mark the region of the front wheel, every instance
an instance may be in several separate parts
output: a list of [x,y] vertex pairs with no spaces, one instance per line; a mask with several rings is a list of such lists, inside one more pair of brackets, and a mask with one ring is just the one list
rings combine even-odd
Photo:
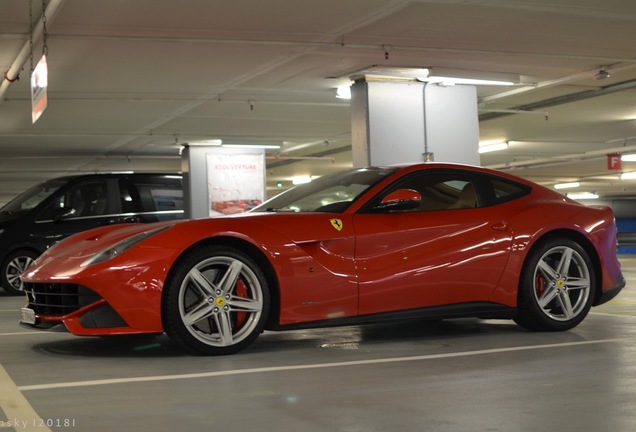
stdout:
[[23,284],[20,278],[20,276],[31,264],[38,256],[38,254],[29,250],[17,250],[8,255],[2,264],[1,275],[1,284],[4,291],[11,295],[24,295]]
[[595,274],[594,267],[588,254],[579,244],[569,239],[551,239],[538,245],[530,252],[522,271],[518,296],[518,311],[515,322],[524,328],[541,331],[561,331],[573,328],[585,318],[591,308],[595,291]]
[[175,265],[165,285],[163,296],[163,323],[164,329],[170,338],[187,351],[197,354],[214,355],[231,354],[242,350],[254,341],[263,330],[270,306],[270,297],[268,285],[261,269],[249,256],[237,249],[223,246],[207,246],[198,248],[190,252]]

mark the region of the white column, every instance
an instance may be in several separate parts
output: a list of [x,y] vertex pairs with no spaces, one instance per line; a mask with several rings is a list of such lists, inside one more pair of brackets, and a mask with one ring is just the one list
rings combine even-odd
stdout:
[[182,166],[184,197],[184,203],[185,217],[188,219],[195,219],[208,217],[209,213],[208,205],[208,200],[206,156],[209,147],[185,146],[182,150]]
[[352,153],[354,166],[380,165],[431,160],[442,162],[453,162],[479,165],[478,143],[479,136],[476,89],[472,86],[458,86],[446,87],[414,81],[396,81],[360,80],[352,85],[351,113],[352,123]]

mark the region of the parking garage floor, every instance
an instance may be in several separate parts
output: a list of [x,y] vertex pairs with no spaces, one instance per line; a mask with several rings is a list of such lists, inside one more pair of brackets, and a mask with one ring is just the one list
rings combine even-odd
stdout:
[[622,256],[621,261],[628,286],[611,303],[595,308],[580,326],[565,333],[533,333],[522,330],[512,322],[469,319],[435,322],[414,322],[263,334],[254,344],[240,354],[222,358],[185,356],[164,337],[80,338],[63,333],[30,331],[17,326],[22,299],[0,295],[0,431],[51,430],[96,431],[280,431],[284,432],[463,431],[636,431],[636,292],[636,256]]

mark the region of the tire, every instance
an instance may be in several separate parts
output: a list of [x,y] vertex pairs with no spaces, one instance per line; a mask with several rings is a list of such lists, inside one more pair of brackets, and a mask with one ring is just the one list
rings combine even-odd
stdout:
[[174,342],[190,353],[208,355],[220,355],[236,353],[251,344],[263,330],[270,308],[270,293],[264,274],[257,264],[246,254],[237,249],[223,246],[204,246],[191,251],[176,264],[165,283],[163,294],[162,314],[164,330]]
[[564,238],[545,241],[533,248],[527,258],[522,271],[518,295],[518,313],[514,319],[517,324],[529,330],[542,331],[565,331],[577,326],[587,315],[591,307],[596,289],[595,269],[588,254],[577,242]]
[[24,295],[23,284],[19,277],[39,255],[33,251],[24,249],[26,250],[18,250],[13,252],[6,257],[2,264],[1,271],[1,284],[4,291],[11,295]]

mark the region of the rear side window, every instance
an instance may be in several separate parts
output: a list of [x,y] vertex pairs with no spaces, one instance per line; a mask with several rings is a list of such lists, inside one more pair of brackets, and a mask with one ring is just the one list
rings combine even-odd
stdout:
[[137,179],[130,178],[124,179],[120,179],[120,200],[123,213],[165,212],[168,211],[183,211],[184,207],[183,198],[183,192],[180,180],[176,179],[144,177]]
[[531,191],[530,187],[514,182],[494,177],[487,177],[487,191],[492,194],[489,200],[491,204],[498,204],[502,203],[527,195]]

